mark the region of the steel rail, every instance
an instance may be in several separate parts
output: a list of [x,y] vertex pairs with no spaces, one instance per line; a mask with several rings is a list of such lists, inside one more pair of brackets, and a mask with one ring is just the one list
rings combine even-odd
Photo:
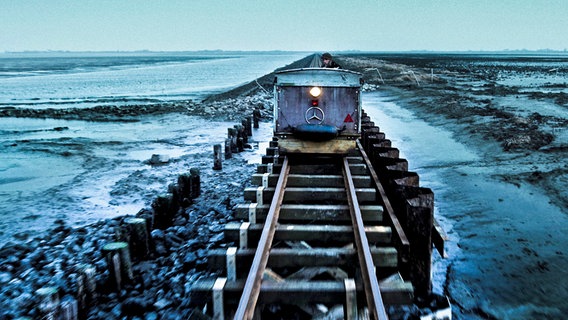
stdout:
[[262,278],[264,272],[268,261],[269,253],[275,233],[275,229],[284,195],[285,188],[287,181],[290,168],[288,162],[288,158],[285,157],[282,165],[282,169],[276,186],[275,191],[265,223],[255,254],[252,265],[247,278],[234,318],[236,320],[252,319],[260,291]]
[[387,320],[388,318],[382,298],[368,242],[365,232],[364,225],[361,214],[355,188],[349,166],[347,158],[343,156],[343,170],[345,185],[347,193],[347,197],[350,210],[360,267],[363,280],[367,305],[373,319],[380,320]]
[[392,225],[395,230],[401,245],[405,250],[409,250],[410,243],[404,231],[400,222],[396,216],[384,189],[382,185],[379,180],[378,176],[371,163],[359,139],[356,142],[358,148],[367,166],[370,173],[372,179],[378,192],[379,192],[384,209],[386,211]]

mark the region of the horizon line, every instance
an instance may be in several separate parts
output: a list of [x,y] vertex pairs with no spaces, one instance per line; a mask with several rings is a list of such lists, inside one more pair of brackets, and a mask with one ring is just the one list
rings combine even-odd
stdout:
[[568,48],[562,50],[554,49],[512,49],[490,50],[423,50],[419,49],[415,50],[357,50],[353,49],[347,50],[264,50],[236,50],[214,49],[186,50],[151,50],[147,49],[133,50],[47,50],[34,50],[12,51],[2,51],[0,54],[22,54],[45,53],[132,53],[299,53],[320,52],[329,51],[335,54],[348,53],[434,53],[452,53],[456,54],[461,53],[568,53]]

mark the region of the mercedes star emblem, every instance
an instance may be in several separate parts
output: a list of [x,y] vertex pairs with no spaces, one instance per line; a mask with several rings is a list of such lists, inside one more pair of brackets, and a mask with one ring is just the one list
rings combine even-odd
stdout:
[[321,108],[317,107],[311,107],[306,111],[305,115],[305,119],[308,124],[321,124],[323,121],[325,117],[324,111]]

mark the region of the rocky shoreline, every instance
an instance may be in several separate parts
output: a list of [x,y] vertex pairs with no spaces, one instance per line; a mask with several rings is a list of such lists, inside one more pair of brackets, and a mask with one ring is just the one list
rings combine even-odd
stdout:
[[[196,279],[209,276],[213,273],[206,267],[206,251],[212,248],[226,247],[222,234],[222,225],[233,219],[231,207],[242,200],[242,191],[255,168],[237,157],[226,162],[222,174],[211,174],[203,177],[202,194],[190,205],[180,209],[172,220],[172,226],[151,231],[154,247],[150,257],[133,263],[134,280],[118,292],[110,290],[108,268],[101,249],[106,243],[116,241],[116,234],[127,217],[104,220],[92,225],[76,228],[60,219],[42,235],[22,235],[3,245],[0,250],[0,319],[38,318],[40,301],[36,290],[46,287],[57,287],[61,301],[77,301],[78,283],[86,263],[96,271],[93,277],[96,287],[90,306],[82,311],[85,317],[91,319],[189,319],[201,312],[193,308],[187,287]],[[490,139],[486,147],[501,153],[520,154],[538,153],[540,161],[554,162],[566,149],[566,145],[555,145],[555,128],[566,128],[568,119],[534,113],[523,116],[497,106],[493,97],[512,92],[500,92],[500,87],[494,83],[475,92],[460,80],[459,66],[454,69],[448,68],[434,75],[423,61],[393,59],[386,61],[383,57],[368,55],[337,56],[343,67],[364,73],[366,90],[385,90],[419,112],[431,122],[443,125],[450,123],[467,133],[457,137],[467,143],[481,145],[483,140]],[[272,118],[271,74],[247,85],[200,102],[188,101],[139,106],[102,106],[85,109],[56,109],[34,110],[22,108],[4,108],[0,110],[0,117],[28,117],[94,121],[138,121],[139,116],[180,113],[218,119],[239,120],[256,108],[260,110],[265,121]],[[564,163],[516,176],[503,177],[507,183],[525,181],[549,190],[556,203],[568,208],[568,201],[556,179],[559,175],[565,177],[568,169]],[[566,107],[566,97],[563,93],[541,96],[534,92],[535,99],[547,99]],[[482,313],[460,302],[462,298],[457,292],[445,292],[456,295],[453,300],[466,312]],[[144,208],[135,216],[146,217],[153,212],[153,208]],[[218,186],[227,177],[236,182]],[[491,80],[491,76],[470,74],[470,78],[482,77]],[[286,67],[301,65],[301,61]]]
[[[164,190],[164,194],[156,197],[151,208],[144,208],[134,216],[123,216],[80,227],[72,227],[63,220],[58,220],[41,235],[18,233],[14,239],[4,244],[0,250],[0,286],[0,319],[38,318],[46,313],[39,310],[42,303],[38,290],[45,288],[57,288],[59,300],[62,306],[78,309],[82,319],[118,319],[126,317],[137,319],[191,319],[193,311],[186,287],[197,278],[209,276],[212,272],[207,269],[206,253],[209,249],[227,246],[223,238],[223,227],[226,222],[232,220],[232,206],[243,201],[241,194],[254,168],[236,155],[233,159],[226,160],[224,171],[201,178],[208,182],[201,184],[201,195],[194,199],[183,198],[167,204],[165,210],[159,200],[172,198],[171,191],[179,195],[179,184],[174,181]],[[114,290],[115,285],[111,279],[107,260],[102,251],[104,245],[123,240],[118,234],[129,218],[136,217],[155,222],[154,212],[167,210],[171,216],[166,226],[150,227],[151,253],[143,258],[132,257],[133,280],[126,283],[120,291]],[[85,292],[85,269],[93,270],[88,281],[94,283],[92,292]],[[81,295],[88,300],[88,307],[81,307]],[[238,182],[225,184],[216,183],[218,179]]]
[[[436,172],[440,180],[433,183],[448,184],[443,193],[436,193],[437,199],[443,198],[440,218],[450,223],[443,227],[450,235],[449,249],[451,258],[443,262],[446,280],[443,291],[451,298],[455,319],[558,319],[568,312],[565,289],[566,235],[568,199],[564,190],[568,187],[568,165],[564,160],[568,146],[565,128],[568,123],[565,77],[552,73],[548,58],[522,57],[516,58],[431,55],[394,55],[379,56],[359,56],[353,60],[363,71],[372,69],[373,62],[383,59],[384,65],[379,67],[384,82],[379,78],[376,83],[389,99],[429,125],[451,133],[453,139],[469,149],[479,158],[475,161],[462,163],[433,165],[422,170]],[[556,65],[566,64],[567,56],[553,61]],[[431,156],[436,159],[444,159],[443,155]]]
[[[134,217],[142,217],[152,222],[156,208],[143,208],[134,216],[124,216],[81,227],[74,227],[60,219],[46,229],[45,234],[35,235],[24,232],[17,233],[13,239],[0,247],[0,319],[38,318],[46,314],[41,311],[42,299],[38,291],[44,288],[57,288],[59,302],[62,307],[79,309],[80,318],[97,319],[117,319],[127,317],[138,319],[191,319],[194,312],[191,299],[188,295],[188,285],[198,278],[210,276],[211,271],[207,269],[206,253],[210,249],[228,246],[223,237],[223,225],[232,219],[232,206],[243,201],[241,194],[255,167],[236,154],[232,159],[225,160],[222,172],[209,171],[202,174],[201,195],[194,199],[180,199],[167,209],[172,215],[170,224],[160,228],[150,227],[152,244],[151,253],[142,259],[132,257],[132,270],[134,279],[117,292],[109,274],[107,261],[101,249],[106,244],[121,240],[116,233],[124,227],[125,220]],[[101,106],[85,109],[52,109],[38,110],[7,108],[0,111],[0,116],[13,117],[53,118],[70,120],[131,122],[140,120],[140,116],[151,116],[169,113],[179,113],[200,116],[207,119],[241,120],[246,115],[251,116],[253,108],[259,110],[263,119],[271,119],[271,95],[261,90],[253,95],[215,100],[205,103],[189,101],[145,106]],[[86,268],[93,271],[89,281],[94,283],[94,291],[82,295],[88,299],[88,307],[81,306],[82,301],[78,296],[85,284],[84,272]],[[165,187],[164,194],[169,196],[178,186],[175,180]],[[158,196],[153,203],[158,203],[162,196]],[[220,183],[220,181],[235,181],[231,183]]]
[[221,119],[229,121],[240,120],[243,114],[251,113],[249,108],[254,107],[258,107],[264,118],[270,118],[272,115],[269,109],[271,103],[272,95],[265,92],[259,92],[253,95],[240,98],[229,98],[222,101],[215,101],[207,103],[200,103],[189,100],[176,102],[144,105],[128,105],[124,106],[104,105],[87,108],[64,108],[58,109],[54,108],[38,109],[7,107],[0,109],[0,117],[33,118],[48,119],[78,120],[98,122],[135,122],[140,121],[140,116],[155,116],[176,113],[201,116],[205,118],[210,118]]

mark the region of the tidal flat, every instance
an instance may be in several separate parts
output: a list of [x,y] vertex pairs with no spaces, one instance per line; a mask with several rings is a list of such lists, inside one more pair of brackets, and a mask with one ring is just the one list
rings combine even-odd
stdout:
[[[450,297],[456,319],[516,319],[557,318],[568,311],[567,273],[568,223],[567,206],[568,168],[566,163],[568,112],[567,57],[563,56],[458,55],[359,54],[336,56],[343,68],[361,72],[365,78],[363,108],[409,162],[410,170],[420,173],[421,186],[434,190],[437,217],[450,237],[447,260],[435,256],[435,290]],[[271,95],[260,89],[260,84],[270,91],[270,82],[260,80],[208,101],[172,102],[175,107],[164,113],[142,112],[153,108],[99,107],[103,116],[95,121],[71,109],[46,111],[36,118],[39,124],[24,128],[20,125],[14,127],[20,137],[2,144],[4,157],[11,155],[10,150],[25,151],[26,156],[46,158],[45,167],[25,179],[11,179],[3,170],[6,188],[22,187],[21,198],[5,205],[1,210],[29,210],[24,219],[2,218],[2,289],[0,302],[9,315],[26,315],[34,301],[30,294],[43,284],[59,284],[67,294],[75,290],[68,277],[75,269],[60,267],[90,261],[105,270],[97,252],[99,244],[113,237],[114,228],[123,215],[133,215],[147,207],[177,176],[192,167],[200,168],[204,192],[186,212],[174,228],[157,235],[166,250],[137,271],[141,277],[155,279],[154,287],[169,288],[165,293],[146,287],[122,302],[141,305],[146,315],[183,315],[191,311],[179,307],[185,294],[183,283],[208,274],[201,261],[203,251],[223,244],[219,224],[232,218],[231,207],[242,200],[242,191],[255,167],[252,162],[263,152],[263,143],[270,139]],[[226,134],[226,129],[255,106],[262,106],[265,121],[254,137],[253,149],[223,163],[223,172],[211,170],[213,144],[220,143]],[[124,316],[112,294],[106,293],[98,306],[90,311],[93,318]],[[167,154],[172,161],[161,166],[152,166],[146,162],[153,153]],[[0,120],[18,124],[18,115],[6,113]],[[198,260],[185,264],[176,262],[195,253]],[[182,237],[189,245],[180,245],[171,240],[171,235]],[[37,178],[46,175],[52,178],[39,183]],[[0,110],[6,112],[25,109],[20,107]],[[32,265],[17,261],[33,261]]]

